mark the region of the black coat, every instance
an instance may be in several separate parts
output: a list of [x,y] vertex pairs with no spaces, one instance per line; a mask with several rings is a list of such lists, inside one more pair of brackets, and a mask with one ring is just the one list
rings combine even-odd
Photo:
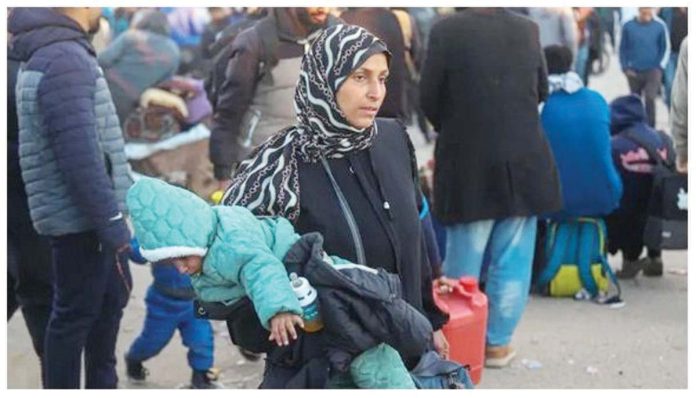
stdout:
[[383,103],[378,113],[378,117],[405,118],[407,114],[405,103],[405,94],[407,74],[407,69],[405,59],[405,47],[403,35],[397,17],[387,8],[370,8],[349,9],[341,14],[341,18],[347,23],[363,27],[376,36],[383,40],[391,54],[389,69],[389,77],[386,83],[387,92]]
[[388,273],[382,268],[375,270],[359,266],[337,268],[324,262],[323,237],[317,233],[310,233],[303,236],[285,256],[284,263],[290,272],[297,272],[305,276],[318,291],[319,309],[324,325],[324,339],[332,363],[336,369],[345,372],[354,358],[363,352],[384,342],[397,350],[404,359],[416,363],[422,354],[432,348],[432,328],[427,318],[402,299],[400,281],[397,275]]
[[[240,152],[238,141],[241,134],[242,121],[254,98],[258,84],[263,76],[277,66],[279,60],[302,57],[304,52],[304,46],[297,41],[305,38],[306,32],[300,31],[301,24],[290,8],[276,8],[257,22],[250,16],[241,26],[254,26],[238,33],[226,51],[228,59],[223,76],[218,76],[212,101],[214,107],[213,124],[211,131],[209,150],[210,159],[214,166],[214,177],[221,180],[229,178],[234,165],[244,159],[246,153]],[[340,22],[336,17],[328,16],[325,25],[330,26]]]
[[[419,217],[421,194],[416,182],[417,174],[413,149],[403,125],[393,120],[377,119],[378,132],[370,148],[339,159],[328,159],[331,172],[346,199],[357,224],[366,260],[364,265],[385,270],[399,275],[404,300],[426,316],[434,330],[439,330],[449,318],[435,306],[432,293],[432,279]],[[323,248],[327,252],[358,264],[355,244],[331,183],[321,163],[299,163],[300,200],[301,212],[295,223],[296,231],[301,234],[319,232],[324,236]],[[328,347],[324,333],[301,333],[299,339],[286,347],[274,347],[268,354],[265,374],[261,388],[309,388],[324,386],[328,361],[324,347]],[[384,202],[389,202],[389,210],[384,209]]]
[[[432,271],[428,260],[419,217],[419,207],[422,203],[419,186],[415,182],[417,177],[413,155],[413,150],[403,125],[393,120],[377,119],[378,132],[370,149],[351,154],[344,158],[328,160],[331,171],[355,218],[366,260],[364,265],[375,268],[381,267],[401,278],[404,299],[428,317],[436,331],[448,320],[435,306],[432,293]],[[301,213],[295,224],[298,233],[320,232],[324,238],[324,248],[327,253],[358,263],[356,248],[335,192],[321,163],[300,163],[299,172]],[[389,210],[384,209],[384,202],[388,202]]]
[[531,20],[502,9],[467,9],[441,20],[433,28],[421,77],[421,106],[439,134],[435,152],[434,197],[434,214],[445,224],[465,223],[486,219],[500,219],[515,216],[530,216],[557,210],[561,205],[561,194],[556,166],[547,142],[540,128],[538,105],[548,94],[547,72],[539,40],[538,28]]

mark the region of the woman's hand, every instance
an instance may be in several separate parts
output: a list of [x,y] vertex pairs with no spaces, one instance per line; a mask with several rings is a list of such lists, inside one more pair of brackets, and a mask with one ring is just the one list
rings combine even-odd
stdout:
[[442,276],[435,280],[434,283],[437,293],[442,294],[451,293],[456,285],[457,285],[457,281],[448,278],[444,276]]
[[433,332],[433,339],[435,348],[439,355],[445,359],[449,359],[449,344],[441,329]]
[[287,345],[289,344],[288,333],[295,341],[297,338],[297,334],[295,328],[295,324],[301,328],[304,328],[304,324],[301,317],[293,313],[287,312],[281,312],[272,317],[270,321],[271,333],[269,337],[269,341],[275,341],[278,346]]

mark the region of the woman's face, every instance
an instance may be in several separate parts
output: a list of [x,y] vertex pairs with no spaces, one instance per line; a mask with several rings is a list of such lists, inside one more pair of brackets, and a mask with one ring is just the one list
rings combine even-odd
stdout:
[[339,107],[344,114],[348,122],[354,127],[362,129],[371,126],[383,101],[386,94],[385,82],[389,72],[386,54],[380,53],[371,56],[358,68],[352,72],[341,86],[336,94],[336,100]]

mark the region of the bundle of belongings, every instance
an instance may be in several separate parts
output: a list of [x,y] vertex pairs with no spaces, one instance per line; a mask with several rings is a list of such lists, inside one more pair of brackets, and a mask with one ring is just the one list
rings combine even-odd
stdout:
[[125,121],[123,130],[126,143],[125,152],[133,171],[142,175],[160,178],[170,183],[187,188],[203,198],[207,198],[218,189],[213,174],[213,167],[208,158],[208,151],[210,131],[208,126],[212,116],[212,107],[206,96],[202,80],[179,76],[172,78],[144,91],[140,98],[139,105]]
[[[239,206],[211,206],[191,192],[153,178],[142,178],[129,189],[126,200],[142,256],[150,262],[189,257],[198,258],[198,266],[188,270],[200,307],[210,318],[227,320],[231,340],[241,348],[268,352],[265,383],[277,382],[267,388],[337,387],[338,379],[350,381],[352,386],[363,388],[416,388],[416,383],[408,369],[418,370],[416,376],[420,386],[444,386],[455,389],[465,373],[461,365],[438,366],[438,358],[423,355],[433,350],[433,332],[429,319],[403,299],[400,278],[382,268],[374,269],[326,253],[323,249],[323,236],[317,232],[299,235],[289,221],[282,217],[255,216],[247,208]],[[273,349],[269,340],[269,330],[278,314],[294,314],[306,320],[295,341]],[[309,290],[305,280],[314,287]],[[300,281],[305,289],[294,283]],[[279,376],[282,372],[290,377]]]
[[212,107],[205,93],[203,80],[199,80],[180,76],[176,76],[171,79],[144,91],[140,97],[139,106],[126,119],[123,123],[124,137],[127,142],[156,142],[166,139],[189,129],[199,123],[204,123],[208,124],[212,115]]
[[267,361],[274,366],[286,369],[293,375],[276,386],[273,380],[263,380],[267,388],[363,388],[374,389],[447,388],[451,389],[474,388],[468,373],[462,365],[442,359],[433,351],[432,328],[428,319],[403,299],[399,275],[388,273],[382,268],[374,269],[356,264],[336,263],[323,251],[323,237],[318,233],[310,233],[302,236],[285,255],[283,262],[288,272],[302,275],[317,289],[320,305],[319,309],[324,327],[321,331],[312,333],[300,332],[298,340],[293,345],[272,350],[268,340],[269,332],[261,325],[250,301],[243,299],[232,305],[197,300],[198,316],[226,320],[231,338],[236,345],[253,352],[268,352]]

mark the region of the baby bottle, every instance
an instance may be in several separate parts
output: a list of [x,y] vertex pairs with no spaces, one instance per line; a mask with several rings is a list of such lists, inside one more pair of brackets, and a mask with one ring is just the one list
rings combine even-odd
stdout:
[[300,277],[295,273],[290,273],[290,280],[291,286],[299,301],[303,311],[304,330],[309,333],[318,331],[323,328],[323,323],[319,313],[317,291],[310,284],[306,278]]

